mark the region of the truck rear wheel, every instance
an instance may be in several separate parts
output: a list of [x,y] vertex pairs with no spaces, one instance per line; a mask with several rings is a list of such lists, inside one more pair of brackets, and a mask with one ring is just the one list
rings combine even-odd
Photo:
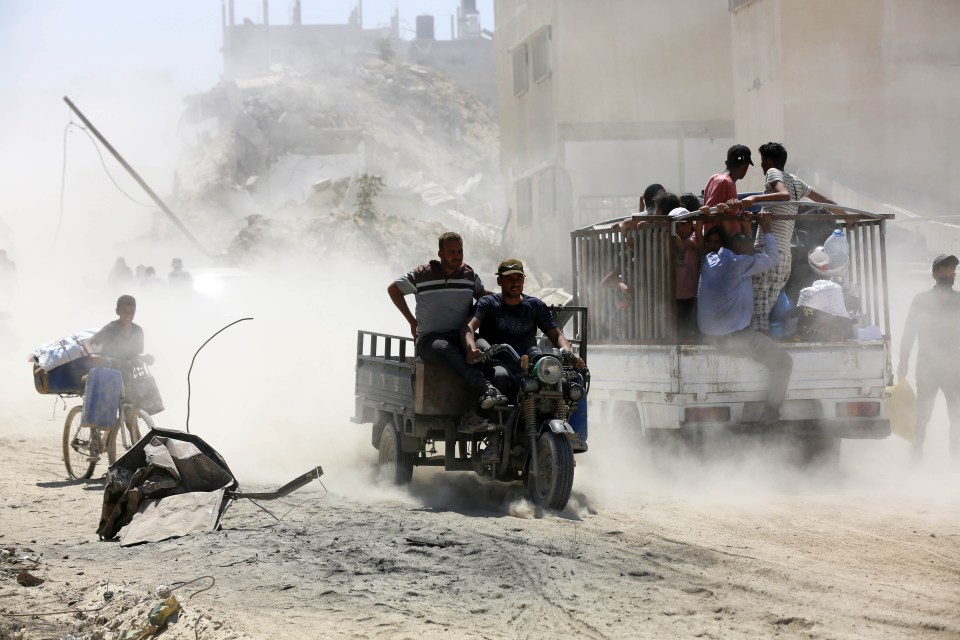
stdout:
[[528,466],[527,485],[532,501],[536,504],[559,510],[565,508],[572,490],[575,464],[571,444],[565,435],[546,431],[539,436],[536,443],[537,473],[535,477]]
[[399,432],[394,423],[390,422],[383,429],[380,439],[378,466],[380,476],[388,479],[391,483],[399,486],[407,484],[411,481],[414,463],[415,454],[403,452],[401,448],[401,442]]
[[839,468],[841,439],[836,437],[822,436],[809,436],[800,439],[800,461],[804,466],[817,467],[825,471],[834,471]]

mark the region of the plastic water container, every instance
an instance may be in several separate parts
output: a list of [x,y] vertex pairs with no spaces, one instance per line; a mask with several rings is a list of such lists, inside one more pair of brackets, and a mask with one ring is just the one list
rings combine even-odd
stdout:
[[588,437],[588,429],[587,400],[584,396],[578,403],[578,407],[573,413],[568,416],[568,422],[571,426],[578,437],[585,443]]
[[830,259],[829,265],[832,270],[841,267],[847,263],[849,259],[849,247],[847,239],[841,230],[838,228],[825,240],[823,247],[824,251]]
[[83,425],[92,427],[109,428],[114,426],[118,415],[123,387],[123,379],[121,371],[105,368],[94,368],[89,371],[85,388],[81,416]]

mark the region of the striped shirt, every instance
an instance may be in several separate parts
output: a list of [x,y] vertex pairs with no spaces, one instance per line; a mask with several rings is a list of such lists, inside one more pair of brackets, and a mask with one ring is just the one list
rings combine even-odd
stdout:
[[[779,214],[797,214],[797,205],[787,205],[776,203],[765,203],[764,207],[775,215],[771,225],[771,231],[774,236],[779,247],[784,248],[784,255],[788,258],[795,226],[795,220],[780,220],[775,217]],[[789,194],[791,200],[800,200],[808,195],[812,191],[811,187],[796,176],[776,168],[770,168],[766,175],[765,194],[776,193],[775,183],[783,182]],[[758,227],[754,245],[759,248],[763,246],[763,234]]]
[[397,287],[404,295],[415,294],[417,327],[418,337],[430,334],[447,334],[458,333],[466,321],[472,307],[474,299],[483,293],[484,287],[479,277],[470,266],[465,264],[455,273],[447,275],[438,260],[432,260],[427,264],[421,265],[396,280]]

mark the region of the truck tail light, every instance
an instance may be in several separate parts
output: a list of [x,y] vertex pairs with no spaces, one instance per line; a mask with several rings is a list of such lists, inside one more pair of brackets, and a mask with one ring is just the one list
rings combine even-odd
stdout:
[[845,418],[864,417],[878,417],[880,414],[880,402],[843,402],[836,405],[836,411],[837,417]]
[[689,423],[706,422],[729,422],[730,418],[730,408],[726,406],[718,407],[689,407],[685,408],[685,422]]

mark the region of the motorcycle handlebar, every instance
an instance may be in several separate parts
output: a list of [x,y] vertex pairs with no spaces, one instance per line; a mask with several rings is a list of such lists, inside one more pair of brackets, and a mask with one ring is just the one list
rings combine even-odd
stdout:
[[520,361],[520,357],[512,346],[508,344],[497,344],[484,351],[474,360],[473,364],[476,365],[483,364],[495,356],[501,353],[508,353],[518,364]]

